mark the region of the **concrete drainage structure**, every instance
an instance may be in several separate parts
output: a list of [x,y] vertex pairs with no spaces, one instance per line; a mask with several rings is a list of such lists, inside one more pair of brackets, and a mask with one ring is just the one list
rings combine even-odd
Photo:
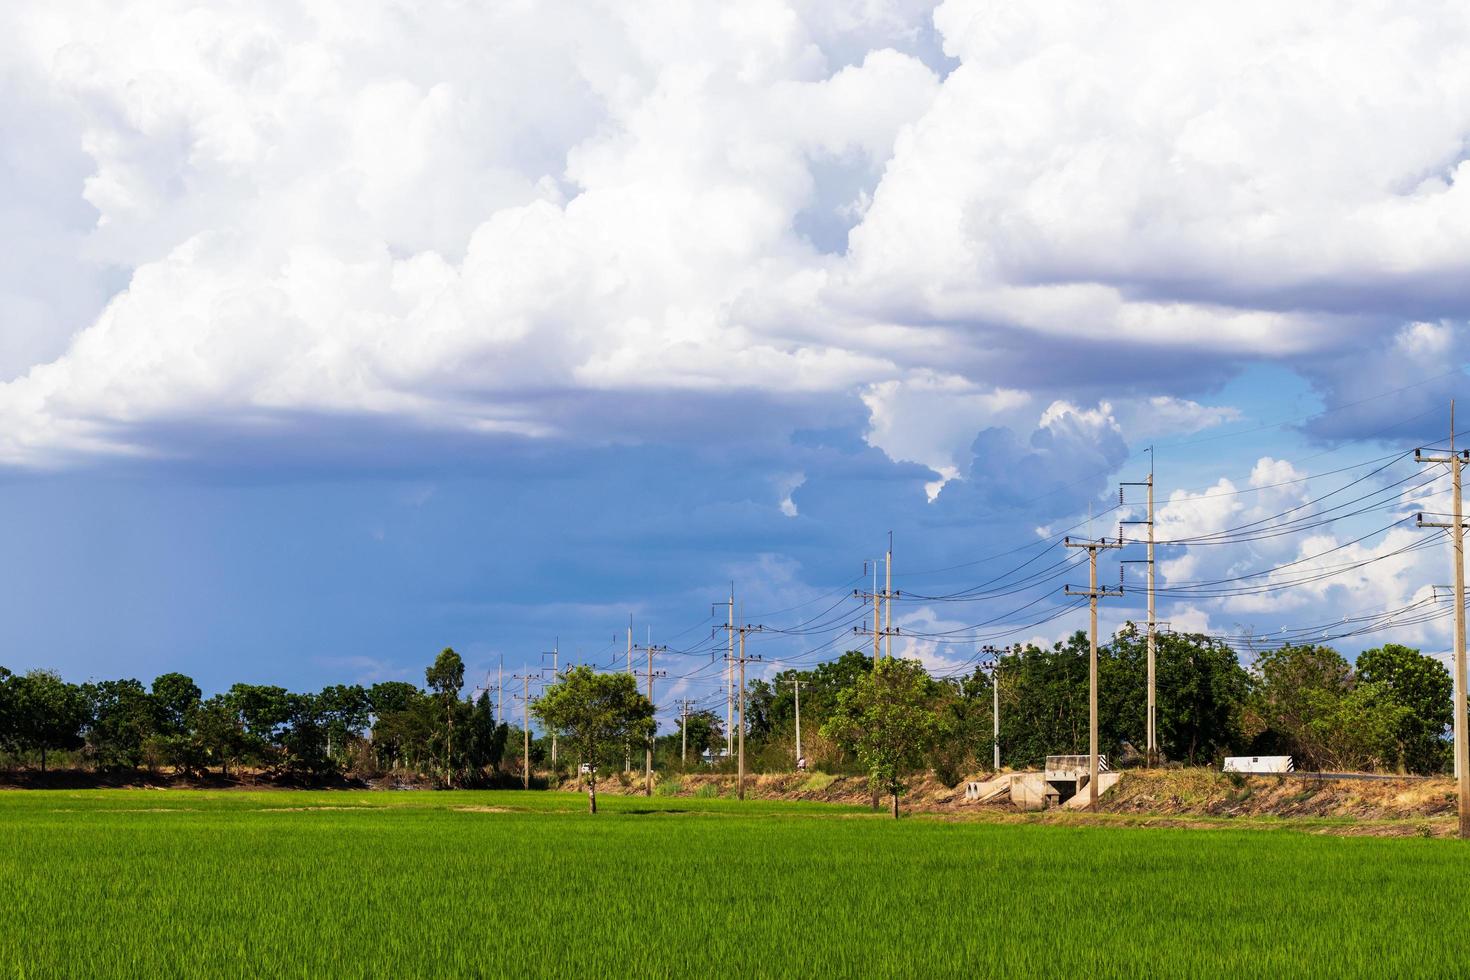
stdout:
[[[985,803],[995,801],[1008,792],[1012,804],[1021,810],[1039,810],[1058,805],[1068,809],[1084,809],[1091,800],[1087,788],[1090,777],[1089,756],[1050,756],[1044,771],[1006,774],[981,782],[966,783],[965,798],[967,802]],[[1100,756],[1098,791],[1100,796],[1114,788],[1121,774],[1107,770],[1106,757]]]

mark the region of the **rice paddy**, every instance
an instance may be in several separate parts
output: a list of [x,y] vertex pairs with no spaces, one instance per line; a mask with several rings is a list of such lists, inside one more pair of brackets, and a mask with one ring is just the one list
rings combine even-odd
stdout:
[[17,976],[259,975],[894,976],[989,974],[1109,976],[1275,975],[1448,975],[1458,972],[1470,850],[1454,840],[1322,836],[1283,830],[1180,830],[887,818],[849,807],[720,799],[606,797],[594,818],[579,796],[548,793],[203,792],[199,791],[0,792],[0,973]]

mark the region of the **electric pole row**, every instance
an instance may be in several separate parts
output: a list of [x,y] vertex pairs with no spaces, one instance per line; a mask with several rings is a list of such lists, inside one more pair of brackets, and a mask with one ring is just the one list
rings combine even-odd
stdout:
[[1448,456],[1428,456],[1416,448],[1415,460],[1422,463],[1449,464],[1452,480],[1452,522],[1424,522],[1422,513],[1417,516],[1418,527],[1449,529],[1454,567],[1454,670],[1452,704],[1454,767],[1457,783],[1459,835],[1460,839],[1470,839],[1470,761],[1465,730],[1466,710],[1466,624],[1464,558],[1464,523],[1462,508],[1462,468],[1470,453],[1466,451],[1455,452],[1455,427],[1454,404],[1452,400],[1450,410],[1450,442]]
[[1098,745],[1099,737],[1098,714],[1098,600],[1102,597],[1123,595],[1121,584],[1117,589],[1099,588],[1097,576],[1098,553],[1103,550],[1122,547],[1121,534],[1115,542],[1103,540],[1073,542],[1068,538],[1064,538],[1065,547],[1085,548],[1089,555],[1089,588],[1085,591],[1075,590],[1069,585],[1064,589],[1066,595],[1083,595],[1089,597],[1090,619],[1089,702],[1089,809],[1096,810],[1098,797],[1099,766]]

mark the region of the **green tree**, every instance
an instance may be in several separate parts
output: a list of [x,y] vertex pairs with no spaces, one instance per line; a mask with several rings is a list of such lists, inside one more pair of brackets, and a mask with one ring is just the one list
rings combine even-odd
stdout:
[[374,753],[379,767],[387,769],[413,768],[418,766],[431,738],[433,702],[414,686],[406,682],[392,681],[373,684],[368,691],[368,701],[373,717],[371,733]]
[[195,736],[204,759],[220,766],[222,776],[228,776],[230,766],[239,762],[249,745],[238,705],[230,694],[213,696],[202,702],[196,714]]
[[1338,716],[1341,701],[1352,691],[1354,680],[1350,666],[1336,650],[1321,645],[1288,645],[1260,653],[1251,667],[1251,691],[1247,702],[1243,727],[1245,736],[1253,738],[1253,754],[1291,754],[1308,767],[1321,769],[1334,754],[1329,742],[1330,729],[1323,726],[1321,719]]
[[493,709],[488,692],[482,692],[479,697],[467,710],[468,717],[465,727],[465,766],[476,779],[487,768],[498,769],[504,752],[508,731],[505,725],[496,723]]
[[359,737],[369,724],[370,706],[367,693],[361,685],[332,685],[325,688],[316,697],[326,735],[326,756],[331,758],[345,753],[352,742]]
[[636,679],[625,673],[599,674],[584,665],[566,670],[531,706],[533,715],[547,727],[557,731],[577,755],[587,780],[590,813],[597,813],[596,782],[601,766],[626,743],[642,743],[652,738],[655,729],[653,704],[637,690]]
[[256,760],[267,765],[278,766],[285,762],[284,736],[292,717],[293,707],[290,694],[282,687],[269,685],[234,684],[229,691],[230,703],[237,709],[244,734],[244,758]]
[[439,705],[440,724],[436,725],[435,740],[440,750],[441,774],[451,788],[454,784],[452,761],[454,751],[454,726],[456,711],[459,704],[459,693],[464,683],[464,666],[461,656],[451,648],[445,648],[425,672],[427,684]]
[[159,676],[152,683],[150,696],[154,707],[154,725],[156,742],[165,761],[180,771],[194,770],[201,762],[197,745],[192,736],[194,716],[201,702],[201,691],[191,678],[181,673],[171,672]]
[[711,750],[725,739],[722,722],[713,711],[707,709],[689,713],[686,718],[680,718],[681,733],[671,737],[670,744],[671,749],[682,753],[684,746],[698,758],[707,750]]
[[156,720],[154,703],[142,683],[135,679],[109,680],[83,685],[82,690],[88,705],[88,721],[85,733],[87,746],[97,766],[103,769],[135,769],[143,762],[145,742],[155,733]]
[[14,675],[6,668],[0,665],[0,750],[10,750],[14,748],[14,743],[17,733],[17,723],[14,700]]
[[80,688],[65,682],[55,673],[43,670],[34,670],[11,680],[12,706],[14,717],[15,739],[20,748],[39,751],[42,773],[46,770],[49,751],[80,748],[84,744],[81,732],[88,719],[86,701]]
[[1400,767],[1414,773],[1431,774],[1443,771],[1448,761],[1446,735],[1452,721],[1451,701],[1453,682],[1450,672],[1438,661],[1414,649],[1396,644],[1386,644],[1381,647],[1366,650],[1357,657],[1356,674],[1361,682],[1383,686],[1394,700],[1407,709],[1395,734]]
[[1311,737],[1318,766],[1334,770],[1375,770],[1395,767],[1399,756],[1399,734],[1411,710],[1398,702],[1387,685],[1358,682],[1345,694],[1340,696],[1320,690],[1309,693],[1314,708],[1305,726]]
[[922,764],[925,755],[943,731],[935,707],[937,686],[919,661],[886,657],[841,696],[834,714],[823,727],[824,733],[851,746],[868,772],[873,792],[891,794],[894,818],[899,816],[899,795],[904,791],[906,776]]

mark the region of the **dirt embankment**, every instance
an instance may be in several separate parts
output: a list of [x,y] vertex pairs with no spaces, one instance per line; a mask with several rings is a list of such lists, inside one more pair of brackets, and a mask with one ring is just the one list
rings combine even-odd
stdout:
[[[1357,820],[1407,820],[1449,815],[1455,811],[1455,784],[1450,778],[1373,780],[1327,779],[1293,776],[1227,774],[1205,769],[1126,771],[1116,787],[1099,799],[1099,813],[1184,818],[1215,817],[1345,818]],[[814,773],[747,776],[747,798],[866,804],[872,801],[865,777]],[[963,782],[952,788],[929,776],[912,779],[902,801],[904,811],[962,815],[1019,813],[1006,796],[986,805],[967,801]],[[697,774],[659,777],[654,794],[675,797],[733,797],[737,793],[735,776]],[[641,777],[623,786],[617,778],[599,785],[599,792],[641,795],[645,791]],[[573,782],[562,788],[577,790]]]
[[1388,820],[1432,817],[1453,813],[1456,807],[1455,781],[1447,777],[1378,780],[1328,779],[1288,775],[1245,775],[1221,773],[1203,769],[1184,769],[1126,773],[1115,789],[1100,800],[1100,809],[1110,813],[1228,817],[1245,816],[1354,818],[1360,820]]

